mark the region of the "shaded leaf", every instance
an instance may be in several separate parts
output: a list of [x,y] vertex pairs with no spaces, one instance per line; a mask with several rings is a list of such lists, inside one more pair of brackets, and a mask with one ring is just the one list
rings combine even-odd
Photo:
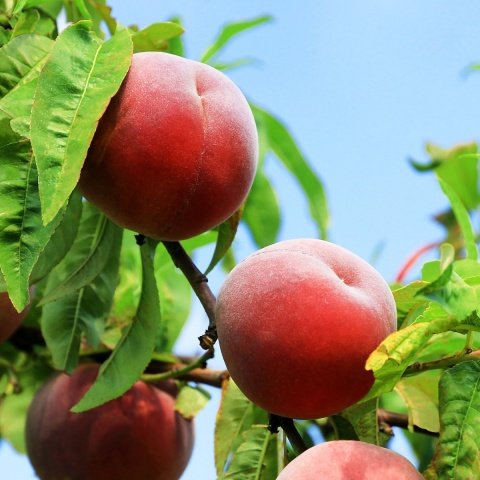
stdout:
[[22,369],[17,373],[18,381],[22,389],[19,393],[9,395],[2,399],[0,405],[0,428],[1,436],[8,441],[19,453],[26,454],[25,437],[25,427],[27,412],[31,402],[38,389],[48,378],[52,373],[51,369],[40,361],[36,361],[27,367]]
[[277,196],[267,177],[259,170],[256,175],[244,209],[243,219],[247,225],[256,244],[260,248],[273,244],[277,240],[280,228],[281,221],[279,204]]
[[[185,55],[185,51],[183,43],[183,37],[180,35],[170,39],[168,43],[168,51],[169,53],[184,57]],[[179,25],[183,30],[181,19],[178,17],[172,17],[169,21]]]
[[276,444],[276,434],[271,434],[265,425],[254,425],[242,434],[242,441],[237,449],[232,456],[227,472],[219,476],[219,480],[229,479],[236,480],[275,480],[278,474]]
[[[42,334],[52,355],[53,366],[57,369],[71,373],[77,365],[82,334],[86,335],[88,343],[95,349],[100,342],[100,332],[97,323],[105,319],[109,312],[111,307],[118,276],[119,260],[122,236],[119,228],[110,240],[107,259],[98,275],[86,285],[64,296],[60,299],[44,305],[41,320]],[[60,273],[55,271],[50,275],[46,288],[49,289],[49,283],[57,284]]]
[[122,236],[122,229],[112,222],[100,211],[90,203],[85,203],[83,207],[82,216],[77,236],[71,248],[66,256],[56,268],[57,274],[55,280],[50,280],[40,304],[45,304],[69,294],[89,284],[103,269],[110,258],[110,251],[113,245],[121,245],[118,241]]
[[32,111],[31,139],[38,166],[40,194],[43,220],[45,224],[49,223],[69,196],[78,181],[81,169],[98,122],[112,97],[117,91],[129,68],[132,50],[131,38],[127,30],[119,28],[109,41],[102,43],[91,30],[89,22],[80,22],[65,29],[57,39],[51,54],[39,78]]
[[64,215],[61,222],[55,231],[44,249],[35,265],[30,278],[32,284],[36,283],[48,274],[65,256],[72,246],[77,234],[82,212],[82,201],[81,196],[78,192],[74,191],[70,198]]
[[29,281],[30,275],[40,255],[60,222],[64,211],[64,207],[49,225],[45,227],[42,222],[40,208],[37,171],[30,145],[27,139],[20,136],[11,129],[9,118],[0,116],[0,163],[2,167],[0,171],[0,203],[1,207],[0,222],[0,268],[7,284],[10,297],[17,310],[21,311],[29,303]]
[[442,479],[473,479],[480,478],[480,459],[478,453],[480,449],[480,361],[469,361],[460,363],[444,372],[440,380],[439,389],[440,424],[440,435],[435,456],[432,463],[436,474]]
[[98,378],[84,396],[71,410],[77,412],[88,410],[120,396],[128,390],[138,379],[148,364],[154,351],[156,337],[161,327],[160,320],[159,298],[154,273],[153,259],[157,242],[148,239],[140,248],[142,261],[142,291],[137,313],[130,324],[126,329],[122,337],[109,357],[101,366]]
[[261,16],[249,20],[231,23],[224,26],[220,33],[211,46],[208,47],[201,57],[199,61],[206,63],[219,53],[230,40],[242,32],[271,21],[273,17],[267,16]]
[[235,237],[242,214],[243,208],[242,206],[229,218],[224,222],[218,226],[218,236],[214,252],[211,260],[204,274],[208,274],[225,255],[228,250],[231,246]]
[[222,387],[222,397],[220,407],[217,415],[214,440],[215,444],[215,464],[218,478],[222,477],[228,469],[230,459],[243,441],[243,433],[247,431],[255,424],[266,424],[268,421],[267,413],[248,400],[232,380],[230,379],[223,382]]

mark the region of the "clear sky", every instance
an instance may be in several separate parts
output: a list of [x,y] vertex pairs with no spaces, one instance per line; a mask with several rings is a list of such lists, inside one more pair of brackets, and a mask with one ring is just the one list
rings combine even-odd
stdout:
[[[309,160],[326,185],[332,214],[331,239],[369,260],[380,243],[384,248],[375,266],[390,281],[408,254],[423,244],[440,238],[441,232],[430,220],[431,215],[442,210],[447,204],[431,175],[416,174],[406,161],[408,155],[424,161],[424,144],[430,141],[445,147],[478,139],[478,125],[480,74],[467,77],[462,74],[466,66],[480,60],[480,3],[464,0],[373,0],[360,2],[355,0],[239,1],[205,0],[137,1],[116,0],[110,2],[115,16],[124,24],[137,23],[141,28],[179,13],[186,27],[185,39],[188,58],[197,59],[224,23],[271,13],[275,21],[240,37],[226,50],[222,60],[229,60],[249,56],[259,59],[256,64],[228,73],[248,97],[277,114],[286,122]],[[284,215],[281,239],[315,236],[315,230],[309,219],[305,201],[294,183],[274,159],[268,159],[267,170],[278,192]],[[199,418],[197,424],[197,448],[183,480],[211,480],[215,478],[212,455],[212,428],[218,401],[214,400]],[[6,444],[1,444],[0,452],[1,477],[10,480],[28,480],[34,478],[26,461],[13,456]],[[196,353],[195,340],[206,319],[196,307],[191,324],[179,342],[178,353]],[[251,253],[252,245],[244,232],[240,232],[238,243],[239,258]],[[212,287],[218,289],[221,278],[213,274]]]

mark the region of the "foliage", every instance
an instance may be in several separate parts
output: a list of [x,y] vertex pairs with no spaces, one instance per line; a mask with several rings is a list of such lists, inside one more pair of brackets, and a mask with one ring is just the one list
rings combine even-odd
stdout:
[[[183,55],[182,28],[179,19],[151,24],[143,29],[118,25],[104,0],[6,0],[0,3],[0,286],[20,312],[30,301],[34,305],[24,325],[10,341],[0,346],[0,434],[20,451],[24,451],[22,428],[33,391],[55,370],[72,371],[79,362],[91,359],[103,361],[98,379],[74,409],[84,411],[122,395],[137,380],[159,371],[174,379],[200,365],[195,358],[191,363],[173,354],[175,343],[190,313],[192,289],[162,246],[118,227],[79,196],[75,186],[98,122],[127,73],[133,52],[156,50]],[[329,419],[297,423],[306,444],[312,444],[318,431],[326,438],[353,438],[384,445],[392,430],[378,419],[379,404],[407,416],[410,439],[428,478],[477,478],[479,474],[479,425],[480,272],[476,233],[470,219],[480,203],[477,145],[462,145],[446,151],[429,144],[429,163],[411,162],[419,172],[433,172],[451,207],[436,218],[445,228],[445,240],[439,249],[440,258],[424,264],[421,278],[392,287],[397,305],[400,330],[387,338],[371,355],[366,366],[375,375],[375,384],[364,400]],[[245,228],[255,246],[262,247],[277,241],[281,225],[283,192],[275,192],[264,166],[272,160],[288,171],[302,188],[320,238],[328,237],[329,211],[324,187],[284,123],[271,112],[251,102],[259,134],[259,168],[248,200],[231,218],[213,230],[182,243],[190,257],[206,245],[213,252],[207,273],[219,265],[232,266],[237,228]],[[218,478],[274,480],[292,451],[282,434],[268,430],[268,415],[245,398],[233,382],[223,378],[221,403],[215,429],[215,464]],[[270,16],[225,25],[200,59],[222,70],[250,63],[248,58],[223,63],[219,58],[227,44],[241,33],[269,22]],[[197,378],[183,381],[176,409],[187,418],[193,418],[210,399]],[[63,8],[71,25],[59,33],[57,19]],[[438,442],[417,432],[419,428],[438,436]],[[37,286],[34,298],[29,297],[32,283]]]

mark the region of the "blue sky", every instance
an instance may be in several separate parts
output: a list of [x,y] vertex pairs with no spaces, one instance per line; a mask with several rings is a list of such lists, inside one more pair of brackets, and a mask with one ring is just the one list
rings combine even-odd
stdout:
[[[424,144],[430,141],[445,147],[477,139],[480,75],[462,76],[465,67],[480,59],[480,3],[463,0],[449,2],[442,0],[308,1],[304,0],[269,2],[262,0],[223,1],[219,0],[129,1],[110,1],[115,16],[124,24],[135,23],[142,27],[179,13],[186,27],[185,39],[188,58],[197,59],[224,23],[271,13],[273,22],[241,36],[227,48],[221,59],[228,60],[249,56],[259,59],[255,65],[233,71],[229,74],[250,99],[274,112],[286,122],[315,170],[325,182],[332,214],[331,239],[368,259],[380,243],[384,246],[375,267],[390,281],[409,253],[425,243],[439,239],[442,233],[429,218],[448,204],[431,176],[415,173],[406,161],[408,155],[424,161]],[[284,215],[281,239],[315,236],[315,228],[309,219],[305,202],[295,183],[275,161],[268,159],[267,171],[278,192]],[[196,451],[183,480],[213,480],[212,430],[218,394],[198,420]],[[13,456],[3,443],[0,447],[0,461],[6,480],[25,480],[34,478],[26,461]],[[180,353],[196,353],[195,339],[206,320],[196,305],[191,323],[177,346]],[[242,230],[237,243],[239,257],[246,256],[254,247]],[[217,291],[222,278],[213,274],[212,287]]]

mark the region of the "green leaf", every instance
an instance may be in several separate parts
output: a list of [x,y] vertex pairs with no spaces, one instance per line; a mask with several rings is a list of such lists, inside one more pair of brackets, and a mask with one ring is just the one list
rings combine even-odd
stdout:
[[36,8],[41,10],[49,15],[52,19],[56,19],[63,7],[63,0],[27,0],[26,8]]
[[228,469],[223,475],[219,476],[219,480],[229,479],[236,480],[275,480],[278,474],[276,444],[276,434],[271,434],[265,425],[254,425],[242,434],[242,442],[232,456]]
[[[168,52],[179,56],[184,57],[185,55],[185,51],[183,43],[183,37],[179,35],[170,39],[168,43]],[[179,25],[183,29],[182,23],[180,17],[172,17],[169,21]]]
[[211,66],[218,70],[223,72],[232,70],[241,67],[255,65],[253,64],[258,63],[256,59],[250,58],[241,58],[236,60],[228,62],[220,62],[210,63]]
[[243,219],[247,225],[256,244],[260,248],[275,243],[278,237],[281,221],[279,203],[276,193],[269,181],[262,171],[258,170],[254,180],[252,188],[247,199],[243,215]]
[[476,244],[475,233],[470,218],[466,209],[457,195],[453,188],[439,177],[438,180],[443,191],[449,200],[456,218],[459,224],[465,243],[465,247],[467,258],[473,260],[478,260],[478,249]]
[[[162,329],[160,333],[160,337],[157,343],[157,349],[163,351],[172,351],[174,345],[179,335],[189,316],[191,307],[192,291],[190,285],[181,271],[175,267],[174,263],[169,258],[167,262],[159,262],[158,267],[156,261],[155,274],[160,296],[162,323]],[[161,259],[164,256],[168,256],[167,252],[162,252],[162,255],[158,254],[157,258]]]
[[319,230],[319,234],[321,238],[326,238],[328,229],[329,217],[326,195],[322,182],[309,165],[286,127],[276,118],[268,112],[255,105],[250,104],[259,127],[264,129],[268,142],[270,148],[285,166],[294,176],[301,186],[309,204],[311,217],[315,222]]
[[249,430],[253,424],[268,423],[268,417],[266,412],[260,409],[247,399],[233,381],[230,379],[224,382],[222,386],[222,398],[216,421],[214,441],[215,445],[215,464],[218,477],[222,479],[228,468],[231,457],[236,451],[243,441],[243,433]]
[[53,46],[53,41],[48,38],[39,35],[29,34],[14,38],[7,44],[0,48],[0,97],[3,97],[8,91],[29,81],[33,78],[38,76]]
[[192,420],[207,404],[211,397],[211,395],[204,389],[198,386],[194,387],[189,385],[184,385],[180,390],[175,402],[175,410],[181,414],[186,420]]
[[446,313],[439,305],[432,303],[422,316],[415,323],[389,335],[369,357],[366,363],[366,369],[374,371],[375,379],[375,384],[363,400],[367,400],[385,392],[391,391],[398,382],[408,366],[413,363],[421,349],[425,347],[431,338],[435,335],[453,330],[466,332],[473,329],[480,330],[480,320],[476,314],[462,319],[456,319]]
[[419,427],[432,432],[439,432],[438,397],[438,382],[440,374],[439,371],[427,371],[414,376],[402,378],[396,386],[395,390],[402,398],[408,408],[409,426],[417,425]]
[[436,453],[433,462],[437,475],[441,480],[472,479],[480,478],[480,461],[478,453],[480,449],[480,361],[469,361],[460,363],[444,372],[440,380],[439,389],[440,423],[440,435]]
[[[42,334],[52,355],[53,366],[57,369],[71,373],[77,365],[82,334],[86,334],[88,343],[93,347],[98,347],[100,340],[100,333],[97,328],[97,323],[105,319],[111,307],[118,276],[119,260],[122,236],[120,228],[110,240],[107,260],[98,275],[86,285],[54,302],[49,303],[43,307],[41,322]],[[50,275],[47,285],[48,290],[50,281],[57,285],[58,271]]]
[[262,16],[248,20],[232,23],[225,25],[212,45],[208,47],[201,57],[199,61],[206,63],[220,52],[230,40],[242,32],[271,21],[273,17],[269,16]]
[[86,0],[74,0],[74,2],[83,19],[90,20],[92,18],[89,11],[86,6],[85,1]]
[[110,356],[101,366],[98,378],[85,395],[70,411],[78,413],[96,407],[120,396],[128,390],[138,379],[148,364],[154,351],[156,337],[161,327],[158,292],[155,280],[153,259],[157,242],[149,239],[140,247],[142,262],[142,292],[137,312],[130,325],[126,329],[121,339]]
[[71,293],[87,285],[102,271],[109,259],[112,245],[117,244],[117,239],[122,237],[122,229],[112,222],[100,211],[90,203],[84,203],[81,222],[77,236],[72,247],[66,256],[56,268],[57,278],[49,283],[42,299],[39,303],[42,305],[55,300]]
[[353,427],[359,440],[377,445],[382,445],[387,442],[388,436],[380,434],[378,427],[377,413],[378,403],[378,398],[374,398],[369,401],[354,405],[342,411],[339,415],[348,420]]
[[72,246],[77,234],[81,218],[83,205],[81,195],[75,190],[70,198],[64,215],[61,222],[45,247],[35,265],[30,278],[30,283],[35,284],[43,278],[63,259]]
[[17,379],[22,390],[16,394],[8,395],[0,401],[0,428],[1,436],[6,440],[20,453],[26,454],[25,437],[25,426],[28,409],[33,398],[37,391],[52,373],[51,369],[41,362],[37,361],[19,370],[17,374]]
[[134,52],[159,51],[164,51],[168,49],[168,41],[182,34],[184,31],[183,27],[177,23],[170,22],[153,23],[146,28],[132,34],[132,39],[134,48]]
[[28,0],[17,0],[16,4],[12,12],[12,15],[16,15],[21,12],[24,8]]
[[36,28],[40,20],[40,14],[36,9],[31,9],[21,13],[16,21],[15,25],[12,32],[12,38],[18,36],[32,33],[36,33]]
[[77,183],[86,154],[97,125],[111,98],[117,91],[129,68],[132,51],[131,39],[127,30],[119,28],[109,41],[102,43],[89,28],[90,23],[82,21],[64,30],[55,43],[53,50],[39,78],[32,111],[31,139],[38,166],[40,194],[43,220],[45,224],[49,223],[69,196]]
[[212,271],[217,264],[225,255],[228,250],[231,246],[235,237],[242,214],[243,208],[240,208],[229,218],[224,222],[218,226],[218,236],[214,252],[211,260],[205,272],[207,274]]
[[29,142],[11,129],[9,119],[0,115],[0,187],[0,203],[2,210],[0,217],[0,268],[7,284],[10,297],[17,310],[21,311],[29,303],[29,281],[30,275],[39,257],[61,220],[64,210],[63,208],[46,228],[42,222],[40,208],[37,171]]
[[469,144],[460,145],[448,150],[445,150],[431,144],[427,145],[427,151],[430,155],[438,164],[435,170],[437,177],[448,183],[468,210],[472,210],[476,208],[480,201],[480,194],[478,188],[478,146],[474,143]]

